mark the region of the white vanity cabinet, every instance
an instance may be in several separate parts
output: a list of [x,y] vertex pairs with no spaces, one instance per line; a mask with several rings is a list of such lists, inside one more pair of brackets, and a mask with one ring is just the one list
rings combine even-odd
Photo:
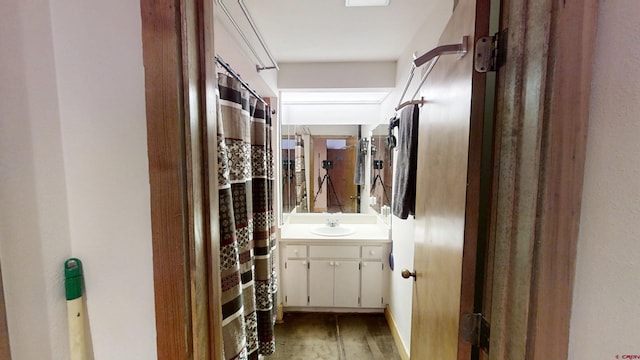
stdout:
[[385,282],[379,281],[379,279],[384,278],[386,273],[385,268],[385,263],[382,261],[383,257],[383,246],[362,246],[362,253],[361,282],[362,283],[361,294],[361,306],[363,307],[372,308],[384,306],[384,298]]
[[307,250],[307,245],[289,245],[284,248],[284,253],[282,258],[285,259],[282,269],[282,273],[281,280],[283,284],[287,284],[283,287],[283,299],[285,306],[307,306],[308,302],[308,281],[307,271],[308,269]]
[[360,265],[358,260],[336,260],[334,263],[334,300],[333,307],[359,307],[359,292],[360,278],[359,269]]
[[309,277],[309,306],[328,307],[359,307],[359,262],[356,260],[310,260]]
[[385,307],[384,295],[387,288],[389,274],[383,260],[388,254],[389,248],[388,243],[373,246],[366,242],[347,242],[343,244],[328,244],[324,241],[301,240],[281,244],[282,276],[281,290],[285,307],[294,307],[299,310],[319,311],[341,309],[380,309]]

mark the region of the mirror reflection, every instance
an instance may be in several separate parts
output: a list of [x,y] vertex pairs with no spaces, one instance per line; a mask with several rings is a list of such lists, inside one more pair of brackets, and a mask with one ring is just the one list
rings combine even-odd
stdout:
[[[300,213],[310,212],[315,213],[327,212],[332,213],[359,213],[361,209],[360,202],[360,187],[357,183],[356,175],[357,165],[361,164],[363,170],[367,163],[366,148],[360,154],[359,138],[358,134],[361,128],[357,125],[283,125],[281,129],[282,173],[282,207],[283,215],[293,212]],[[364,185],[364,173],[361,169],[360,184]]]
[[[386,143],[389,133],[388,124],[380,124],[368,133],[369,137],[359,137],[360,125],[331,125],[327,126],[309,125],[283,125],[281,129],[282,211],[284,216],[292,212],[301,213],[366,213],[372,211],[383,214],[391,205],[393,176],[392,171],[393,155]],[[368,199],[362,204],[363,196]]]
[[282,211],[288,213],[292,211],[296,206],[297,203],[296,198],[296,182],[295,159],[295,149],[296,143],[294,135],[283,135],[281,144],[282,174]]
[[307,192],[307,184],[306,167],[305,154],[304,139],[302,135],[296,133],[295,126],[285,125],[281,127],[281,132],[282,184],[282,204],[281,209],[283,216],[292,212],[304,213],[308,212],[309,206]]
[[389,132],[387,124],[381,124],[374,129],[371,133],[370,157],[371,161],[370,168],[371,179],[370,192],[370,206],[378,213],[384,212],[381,210],[391,206],[392,186],[392,153],[387,146],[386,141]]
[[312,199],[310,212],[353,213],[358,212],[358,189],[354,181],[356,164],[357,136],[311,136],[310,180],[310,187],[315,192]]

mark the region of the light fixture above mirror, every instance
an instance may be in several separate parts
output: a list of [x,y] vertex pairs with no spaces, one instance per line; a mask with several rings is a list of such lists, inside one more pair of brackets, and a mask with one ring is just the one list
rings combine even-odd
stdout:
[[345,6],[348,7],[357,7],[378,6],[388,6],[390,2],[390,0],[345,0]]
[[293,104],[379,104],[383,102],[389,94],[389,90],[384,90],[372,91],[282,91],[280,95],[282,105]]

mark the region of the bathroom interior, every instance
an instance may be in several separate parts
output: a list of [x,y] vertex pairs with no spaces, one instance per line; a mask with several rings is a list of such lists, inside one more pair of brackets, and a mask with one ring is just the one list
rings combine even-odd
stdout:
[[[277,316],[274,359],[295,358],[301,353],[320,358],[408,358],[411,345],[412,297],[413,281],[402,276],[402,269],[413,270],[413,216],[394,216],[391,205],[394,194],[394,159],[399,151],[388,143],[400,134],[389,125],[403,107],[419,104],[427,66],[415,67],[413,60],[439,45],[439,38],[454,9],[454,1],[389,0],[303,1],[280,0],[267,2],[218,0],[216,4],[215,43],[219,71],[239,76],[247,86],[270,105],[273,128],[272,145],[275,168],[274,220],[277,226],[277,244],[273,253],[278,282],[277,298],[274,302]],[[384,331],[386,340],[379,336],[373,341],[364,334],[357,346],[346,346],[342,338],[335,349],[322,349],[313,339],[322,330],[310,331],[308,325],[297,332],[306,334],[303,341],[289,329],[280,331],[280,336],[292,336],[286,349],[277,333],[281,327],[323,323],[322,316],[330,316],[329,322],[340,332],[340,317],[361,313],[357,320],[371,318]],[[300,321],[296,316],[313,316],[321,319]],[[387,351],[383,354],[378,346],[369,346],[377,341]],[[372,325],[357,330],[367,333]]]
[[[3,172],[1,209],[3,221],[0,252],[7,323],[0,336],[15,359],[70,358],[65,331],[66,307],[60,269],[65,258],[79,256],[85,265],[87,307],[95,359],[185,359],[197,357],[183,350],[196,342],[177,335],[190,328],[188,267],[178,267],[186,252],[156,237],[156,188],[149,185],[158,179],[151,145],[164,140],[178,145],[179,137],[149,136],[148,111],[168,113],[187,97],[164,98],[180,88],[180,73],[148,98],[150,68],[159,59],[169,60],[163,73],[179,72],[180,46],[180,12],[173,7],[178,1],[15,1],[2,2],[0,42],[11,51],[0,51],[2,99],[1,163],[12,171]],[[566,334],[548,331],[562,326],[517,326],[527,321],[517,321],[501,329],[532,336],[509,336],[508,342],[528,351],[523,339],[536,340],[536,351],[560,337],[564,341],[550,358],[613,358],[633,350],[639,336],[632,316],[638,287],[631,257],[637,253],[637,214],[635,165],[637,112],[638,66],[625,66],[640,58],[633,39],[640,12],[636,1],[603,1],[575,9],[572,2],[545,2],[566,5],[570,21],[559,21],[550,31],[551,39],[562,41],[572,53],[562,53],[569,69],[589,68],[589,45],[596,50],[592,76],[579,76],[587,91],[570,93],[570,99],[591,97],[583,204],[570,207],[582,213],[577,255],[562,264],[577,261],[574,292],[572,283],[552,282],[535,300],[552,308],[544,313],[556,324],[564,321]],[[338,80],[361,79],[358,88],[388,85],[364,83],[376,77],[360,76],[365,66],[349,67],[350,60],[315,57],[314,63],[342,61],[342,76],[328,77],[336,71],[322,66],[306,72],[294,57],[278,62],[281,70],[256,71],[251,52],[241,51],[243,40],[234,38],[234,27],[225,28],[225,15],[214,2],[189,2],[215,5],[218,52],[248,83],[277,106],[274,122],[286,118],[277,91],[267,89],[257,75],[296,90],[320,85],[324,89],[347,88]],[[424,237],[416,225],[419,217],[403,220],[390,216],[396,270],[390,273],[388,310],[406,347],[426,342],[422,328],[419,341],[411,340],[410,289],[429,282],[403,280],[397,270],[420,266],[410,242]],[[439,15],[421,25],[396,24],[387,14],[380,28],[390,24],[389,34],[409,27],[426,29],[389,60],[394,64],[390,91],[373,116],[356,116],[387,123],[401,94],[413,56],[433,48],[454,5],[413,0],[413,8]],[[313,27],[311,19],[320,14],[310,1],[288,2],[287,18],[298,20],[292,27],[323,33],[350,23],[336,16],[325,21],[324,30]],[[288,44],[269,35],[268,23],[284,21],[275,14],[260,20],[263,1],[245,0],[274,56],[278,46],[291,49],[321,44],[302,38]],[[565,14],[565,8],[553,8],[550,14],[535,14],[524,27],[510,27],[510,31],[531,33],[545,24],[539,18]],[[382,37],[364,35],[362,41],[375,39],[376,44],[362,43],[371,48],[392,48],[396,45],[381,44]],[[148,43],[157,44],[156,38],[166,45],[148,62]],[[285,84],[288,75],[296,80],[315,73],[312,84]],[[167,11],[149,19],[149,8],[160,10],[159,2],[166,5]],[[171,255],[167,261],[157,262],[156,246],[164,246],[161,255]],[[572,104],[569,116],[559,118],[566,124],[577,118]],[[525,269],[563,270],[547,266],[549,261]],[[173,20],[149,32],[151,19],[159,25],[164,18]],[[492,322],[492,353],[496,355],[496,327]],[[177,236],[187,244],[184,227],[176,226]],[[332,36],[333,46],[345,40],[346,33]],[[442,57],[428,83],[445,67]],[[356,24],[373,23],[374,17],[360,16]],[[455,356],[418,357],[411,349],[412,358],[449,359]],[[299,11],[297,4],[309,4],[310,15]],[[540,88],[527,81],[526,94]],[[510,20],[518,21],[520,13],[508,13]],[[176,223],[188,224],[188,217],[175,218]],[[563,295],[567,303],[546,295]],[[571,71],[550,73],[572,77]],[[450,217],[434,218],[444,225]],[[497,310],[491,317],[509,314]],[[241,22],[244,14],[237,12],[235,18]],[[160,57],[173,50],[175,57]],[[224,1],[230,8],[237,0]],[[457,36],[444,43],[458,42]],[[340,52],[349,55],[350,46]],[[549,241],[554,247],[560,238]],[[391,4],[410,2],[391,0]],[[386,73],[382,66],[376,74]]]

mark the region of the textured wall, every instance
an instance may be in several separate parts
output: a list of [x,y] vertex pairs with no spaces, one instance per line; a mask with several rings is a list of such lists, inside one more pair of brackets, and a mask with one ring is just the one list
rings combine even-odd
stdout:
[[640,355],[640,328],[637,323],[640,306],[640,284],[638,280],[638,266],[640,262],[640,162],[638,158],[640,151],[640,122],[638,116],[640,112],[640,37],[637,25],[640,21],[640,2],[633,0],[601,0],[593,78],[584,187],[570,338],[570,359],[615,359],[617,355]]

